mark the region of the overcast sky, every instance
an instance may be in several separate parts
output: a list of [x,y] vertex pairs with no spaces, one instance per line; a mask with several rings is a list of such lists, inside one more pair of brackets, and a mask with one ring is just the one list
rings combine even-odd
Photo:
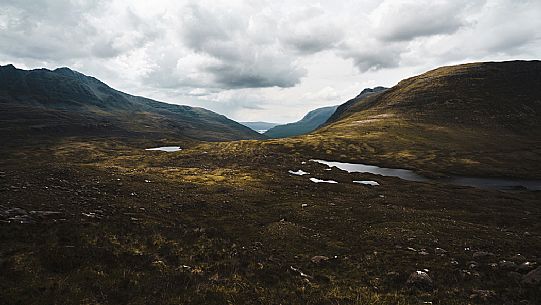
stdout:
[[170,1],[144,0],[134,1],[0,0],[0,65],[11,63],[20,68],[56,67],[65,66],[96,77],[118,90],[167,102],[205,107],[239,121],[255,121],[288,122],[297,120],[310,110],[318,107],[339,104],[357,95],[364,87],[393,86],[400,80],[443,65],[477,61],[541,58],[541,0],[518,0],[386,1],[376,0],[336,1],[284,1],[278,0],[262,1]]

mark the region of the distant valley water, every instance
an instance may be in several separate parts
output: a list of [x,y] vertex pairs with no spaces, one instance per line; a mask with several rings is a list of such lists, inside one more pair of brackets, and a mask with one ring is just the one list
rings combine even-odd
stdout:
[[246,126],[259,133],[259,134],[263,134],[269,130],[270,129],[278,125],[278,123],[263,122],[259,121],[257,122],[238,122],[241,124]]
[[387,168],[371,165],[330,161],[314,159],[310,161],[326,165],[330,167],[335,167],[348,172],[355,172],[377,174],[377,175],[397,177],[408,181],[427,182],[429,181],[445,183],[456,185],[467,186],[489,189],[512,189],[521,187],[530,190],[541,190],[541,180],[510,179],[500,178],[488,178],[457,176],[452,176],[448,178],[440,178],[442,179],[424,177],[410,170],[403,169]]

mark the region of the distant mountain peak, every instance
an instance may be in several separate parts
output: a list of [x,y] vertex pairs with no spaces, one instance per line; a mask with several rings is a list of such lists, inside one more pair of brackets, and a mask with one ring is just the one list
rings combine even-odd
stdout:
[[377,87],[371,88],[366,88],[361,91],[361,93],[356,96],[356,98],[365,96],[365,95],[379,92],[387,89],[386,87],[378,86]]
[[4,66],[1,66],[0,64],[0,69],[13,70],[18,69],[12,64],[8,64]]
[[61,74],[66,74],[71,75],[76,72],[67,67],[62,67],[58,68],[54,70],[53,71],[53,72]]
[[366,88],[361,91],[356,97],[338,106],[336,110],[328,119],[323,125],[327,125],[337,120],[354,105],[360,102],[366,98],[375,94],[383,92],[389,88],[379,86],[372,88]]

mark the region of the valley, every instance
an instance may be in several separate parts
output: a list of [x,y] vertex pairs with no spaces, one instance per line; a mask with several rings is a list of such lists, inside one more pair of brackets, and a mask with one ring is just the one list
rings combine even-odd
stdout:
[[[244,126],[209,111],[153,102],[135,102],[107,86],[106,93],[123,96],[105,108],[108,98],[92,97],[100,111],[69,107],[71,99],[58,98],[87,86],[70,86],[44,101],[39,93],[30,100],[2,82],[0,123],[3,143],[0,149],[0,299],[7,304],[40,304],[47,303],[88,304],[536,304],[541,298],[541,221],[540,191],[523,188],[481,188],[447,183],[446,179],[457,176],[541,180],[540,91],[540,61],[520,62],[480,63],[440,68],[403,81],[394,87],[368,91],[338,107],[323,125],[306,135],[269,140]],[[423,179],[409,179],[351,170],[343,163],[397,169]],[[81,114],[93,122],[108,118],[106,132],[92,124],[86,132],[79,132]],[[32,117],[21,116],[18,106],[32,108]],[[344,170],[311,160],[335,161]],[[122,119],[137,114],[138,121]]]

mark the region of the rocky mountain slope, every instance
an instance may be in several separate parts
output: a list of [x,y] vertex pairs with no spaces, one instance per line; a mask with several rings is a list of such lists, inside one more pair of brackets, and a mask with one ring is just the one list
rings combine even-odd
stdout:
[[176,105],[164,103],[142,97],[134,96],[115,90],[97,79],[66,68],[60,68],[52,71],[47,69],[25,70],[18,69],[11,65],[0,66],[0,134],[5,137],[12,136],[27,138],[31,136],[111,136],[157,138],[167,137],[214,141],[223,140],[255,139],[263,138],[254,131],[223,116],[202,108]]

